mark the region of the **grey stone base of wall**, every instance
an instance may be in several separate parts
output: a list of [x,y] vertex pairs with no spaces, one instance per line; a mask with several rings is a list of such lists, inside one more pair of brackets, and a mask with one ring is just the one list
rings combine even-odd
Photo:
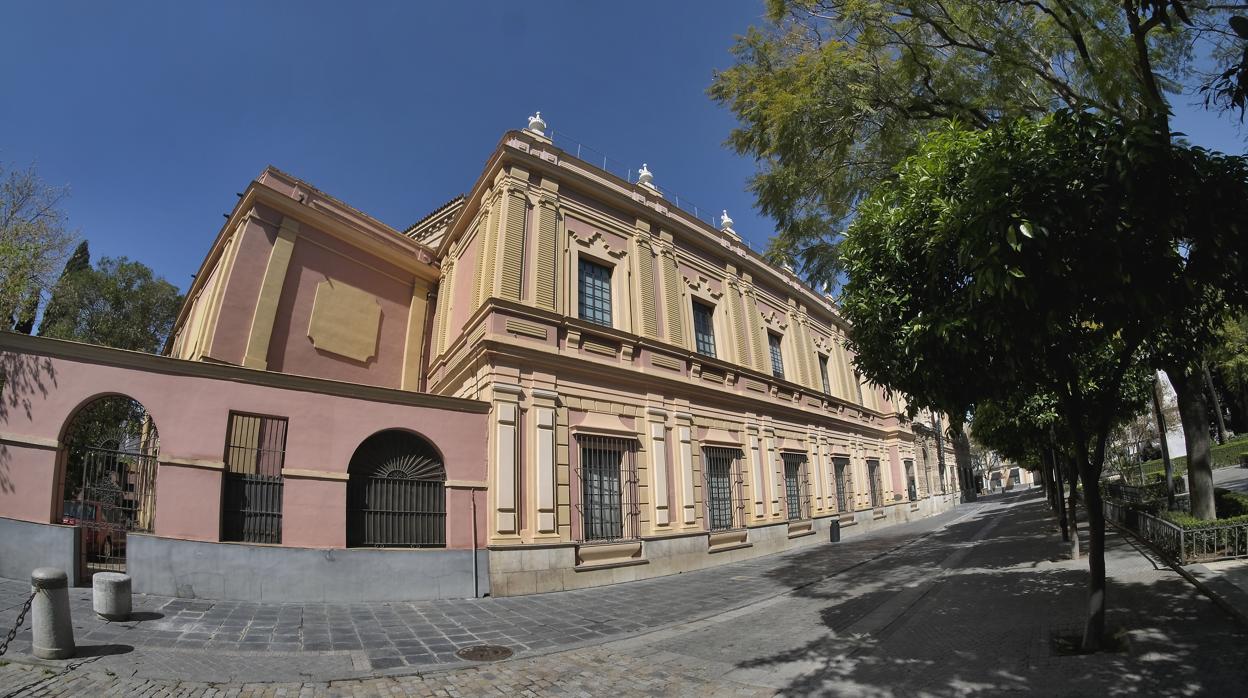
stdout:
[[[474,597],[472,550],[322,549],[191,541],[131,533],[127,546],[127,572],[132,576],[134,592],[200,599],[298,603],[319,602],[407,601]],[[476,595],[483,596],[489,593],[489,559],[487,551],[477,551],[478,562]]]
[[79,538],[76,527],[55,524],[35,523],[0,517],[0,577],[29,580],[32,571],[39,567],[52,567],[65,571],[72,582],[77,576],[78,545]]
[[[781,552],[829,541],[832,523],[837,517],[816,518],[805,535],[792,533],[787,522],[748,528],[747,544],[720,550],[711,550],[707,533],[643,540],[641,559],[626,563],[595,568],[577,567],[575,545],[496,548],[490,550],[491,587],[494,596],[512,596],[575,589],[638,580],[696,570]],[[845,539],[904,522],[928,517],[954,508],[958,503],[958,494],[934,496],[915,503],[903,502],[887,507],[879,518],[872,510],[855,512],[853,525],[842,524],[841,537]]]

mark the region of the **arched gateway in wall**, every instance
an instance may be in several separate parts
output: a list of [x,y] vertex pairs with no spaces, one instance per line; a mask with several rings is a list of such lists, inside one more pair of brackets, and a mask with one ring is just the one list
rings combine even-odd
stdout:
[[446,474],[442,457],[428,441],[407,431],[392,429],[371,435],[355,451],[349,465],[346,538],[348,547],[445,547],[446,496],[445,487]]
[[131,532],[151,532],[154,526],[155,510],[155,484],[160,440],[155,423],[143,405],[127,396],[111,395],[93,399],[80,407],[66,423],[60,454],[59,523],[78,526],[79,530],[80,577],[85,582],[97,571],[125,571],[127,534]]

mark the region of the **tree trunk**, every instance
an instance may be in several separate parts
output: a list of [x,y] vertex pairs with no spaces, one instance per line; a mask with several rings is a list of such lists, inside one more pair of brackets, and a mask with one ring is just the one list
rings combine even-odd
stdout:
[[1066,500],[1067,516],[1070,538],[1070,560],[1079,559],[1081,555],[1077,521],[1078,490],[1077,486],[1079,475],[1075,459],[1068,459],[1068,468],[1064,475],[1069,486],[1069,493]]
[[1173,474],[1173,465],[1170,455],[1167,439],[1167,427],[1164,414],[1161,407],[1160,388],[1160,381],[1155,373],[1152,389],[1152,400],[1159,433],[1159,439],[1167,487],[1167,510],[1175,510],[1175,498]]
[[1226,443],[1226,428],[1222,412],[1220,400],[1215,386],[1207,366],[1207,362],[1201,361],[1201,368],[1204,381],[1211,401],[1211,405],[1215,416],[1215,423],[1217,430],[1217,440],[1219,445]]
[[1203,399],[1200,379],[1192,371],[1166,370],[1167,374],[1175,390],[1187,451],[1187,467],[1191,506],[1191,514],[1198,519],[1212,520],[1216,518],[1214,503],[1213,482],[1211,462],[1208,411]]
[[1083,639],[1082,649],[1086,652],[1096,652],[1103,646],[1105,633],[1106,594],[1105,537],[1103,507],[1099,486],[1099,468],[1089,461],[1085,449],[1079,449],[1078,461],[1081,480],[1083,484],[1084,502],[1088,518],[1089,538],[1089,587],[1088,612]]

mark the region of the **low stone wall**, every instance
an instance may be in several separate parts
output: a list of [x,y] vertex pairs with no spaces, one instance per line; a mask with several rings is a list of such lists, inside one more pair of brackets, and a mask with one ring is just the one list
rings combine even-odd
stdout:
[[[808,523],[808,531],[796,531],[786,522],[748,528],[745,544],[712,549],[709,534],[704,532],[644,539],[640,559],[599,567],[577,566],[577,544],[564,544],[495,548],[490,550],[491,587],[495,596],[511,596],[582,588],[645,579],[701,569],[827,542],[835,516],[816,519]],[[951,509],[959,503],[957,493],[919,500],[913,507],[907,500],[887,507],[879,518],[870,510],[855,512],[853,524],[843,523],[841,530],[842,539],[855,537],[870,531],[934,515]]]
[[0,517],[0,577],[29,580],[31,572],[37,567],[53,567],[65,571],[71,581],[77,578],[78,546],[79,537],[75,527],[56,524],[42,524]]
[[[472,550],[318,549],[231,543],[198,542],[131,533],[127,547],[127,566],[135,592],[190,598],[267,602],[324,602],[401,601],[464,598],[473,598]],[[477,596],[490,593],[489,558],[486,550],[478,551]]]

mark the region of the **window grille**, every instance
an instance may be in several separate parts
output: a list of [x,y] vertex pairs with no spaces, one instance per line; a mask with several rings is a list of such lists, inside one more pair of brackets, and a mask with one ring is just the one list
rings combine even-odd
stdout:
[[871,504],[873,508],[879,508],[883,506],[883,491],[881,478],[880,465],[879,460],[867,460],[869,479]]
[[435,449],[425,440],[413,434],[398,430],[387,430],[369,437],[357,449],[349,465],[347,513],[347,547],[445,547],[445,467]]
[[807,492],[806,471],[807,458],[804,454],[782,453],[784,467],[788,520],[798,520],[809,518],[809,504]]
[[768,333],[768,339],[772,370],[773,376],[780,379],[784,379],[784,370],[781,346],[781,340],[780,336],[773,333]]
[[858,404],[865,406],[865,404],[862,386],[862,380],[860,374],[855,372],[855,383],[857,391],[857,396]]
[[914,469],[914,464],[912,460],[904,461],[907,478],[907,487],[908,499],[912,502],[917,500],[917,482]]
[[580,462],[577,471],[581,484],[578,508],[581,515],[582,541],[606,541],[638,538],[639,533],[638,481],[634,459],[634,440],[628,439],[579,434]]
[[612,326],[611,289],[611,278],[612,270],[608,267],[588,260],[582,257],[579,261],[579,317],[584,320],[606,326]]
[[713,322],[713,307],[697,301],[692,301],[695,336],[696,352],[715,358],[716,352]]
[[837,508],[838,512],[843,513],[849,511],[849,505],[851,494],[851,484],[849,476],[849,458],[838,457],[833,459],[835,472],[837,504]]
[[824,355],[820,354],[818,358],[823,390],[824,393],[830,395],[831,393],[828,369],[828,357]]
[[223,485],[222,520],[222,540],[274,544],[281,544],[283,485],[282,472],[288,423],[285,418],[230,412],[224,460],[226,470]]
[[705,503],[709,530],[714,531],[735,529],[744,527],[744,508],[742,459],[743,453],[740,449],[719,447],[703,447],[703,468],[706,487]]

